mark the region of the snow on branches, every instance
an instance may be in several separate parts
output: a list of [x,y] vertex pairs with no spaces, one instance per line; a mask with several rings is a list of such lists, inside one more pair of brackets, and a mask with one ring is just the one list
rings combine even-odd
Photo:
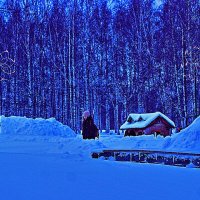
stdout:
[[8,75],[9,76],[15,73],[15,69],[14,65],[15,61],[11,58],[10,57],[8,50],[5,51],[4,50],[1,54],[0,52],[0,81],[7,80],[9,79],[5,78]]

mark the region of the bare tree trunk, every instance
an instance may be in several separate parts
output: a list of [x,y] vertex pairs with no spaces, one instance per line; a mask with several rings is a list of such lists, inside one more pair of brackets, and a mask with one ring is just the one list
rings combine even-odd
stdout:
[[187,88],[187,82],[186,75],[187,77],[186,70],[186,64],[185,51],[186,51],[185,47],[186,49],[185,44],[186,46],[184,37],[183,28],[182,30],[182,64],[183,80],[182,85],[183,89],[182,87],[183,91],[183,115],[184,113],[183,118],[183,127],[186,127],[187,125],[187,90],[186,92]]
[[76,121],[76,106],[77,108],[76,99],[76,87],[75,70],[75,16],[74,16],[76,12],[75,13],[76,5],[74,1],[74,5],[72,17],[73,18],[72,21],[72,67],[71,65],[72,69],[72,103],[73,101],[72,107],[73,105],[72,112],[72,128],[75,130],[77,130]]
[[106,106],[105,104],[106,112],[106,133],[109,133],[110,131],[110,108],[108,99],[106,96]]

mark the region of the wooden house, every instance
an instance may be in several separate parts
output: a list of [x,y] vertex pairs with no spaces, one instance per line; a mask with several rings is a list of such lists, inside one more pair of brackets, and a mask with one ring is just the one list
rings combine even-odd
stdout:
[[126,122],[120,127],[121,130],[125,130],[125,136],[129,136],[148,135],[153,134],[157,135],[161,135],[166,136],[171,135],[171,132],[172,128],[175,128],[175,125],[173,121],[171,120],[166,116],[160,112],[156,112],[154,113],[134,114],[129,114],[129,115]]

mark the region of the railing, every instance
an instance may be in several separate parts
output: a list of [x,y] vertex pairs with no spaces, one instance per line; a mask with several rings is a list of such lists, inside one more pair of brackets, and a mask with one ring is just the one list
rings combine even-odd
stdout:
[[191,167],[200,168],[200,154],[198,153],[178,152],[158,151],[148,150],[104,150],[101,152],[96,152],[92,153],[92,158],[100,158],[100,157],[106,160],[110,160],[109,159],[117,161],[127,161],[131,162],[148,163],[160,164],[171,165],[186,167],[186,166]]

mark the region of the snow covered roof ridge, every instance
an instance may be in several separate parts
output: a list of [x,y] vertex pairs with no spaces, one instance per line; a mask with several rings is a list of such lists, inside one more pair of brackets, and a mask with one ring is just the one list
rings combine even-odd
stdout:
[[137,113],[133,113],[129,114],[129,115],[126,122],[120,127],[120,129],[124,129],[137,128],[144,128],[146,127],[157,118],[160,117],[167,121],[172,127],[176,127],[175,126],[174,122],[165,115],[163,113],[159,112],[154,112],[156,113],[143,113],[139,114]]

